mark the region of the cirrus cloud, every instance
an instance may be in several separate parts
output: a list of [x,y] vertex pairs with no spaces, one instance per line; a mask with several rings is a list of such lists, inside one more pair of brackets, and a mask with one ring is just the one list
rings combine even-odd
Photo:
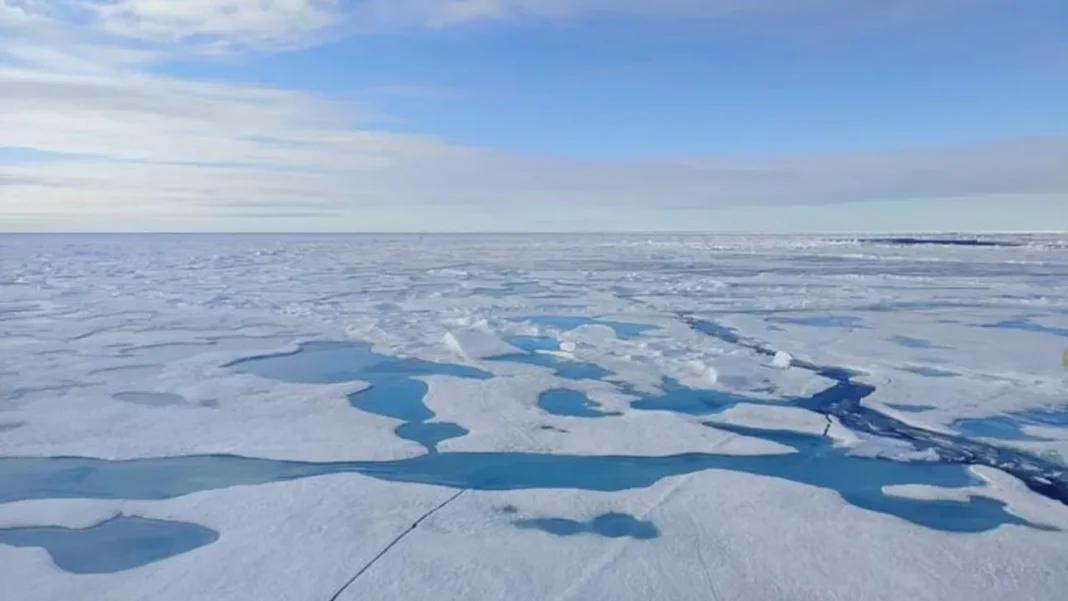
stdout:
[[[371,34],[403,30],[452,27],[478,23],[536,19],[546,21],[562,21],[600,17],[623,17],[717,23],[721,21],[785,24],[789,27],[822,29],[847,23],[869,26],[908,24],[932,19],[964,17],[993,8],[1011,10],[1017,6],[1009,0],[887,0],[879,2],[858,2],[851,0],[373,0],[0,0],[0,27],[29,24],[78,25],[84,34],[90,32],[116,39],[170,46],[172,50],[229,53],[243,50],[278,51],[322,42],[328,35]],[[1060,0],[1031,0],[1030,8],[1057,7]],[[1029,32],[1043,25],[1042,10],[1036,10]]]

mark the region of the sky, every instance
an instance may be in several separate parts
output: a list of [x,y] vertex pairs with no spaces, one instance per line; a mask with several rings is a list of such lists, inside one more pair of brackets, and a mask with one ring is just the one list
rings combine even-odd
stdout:
[[1068,230],[1068,3],[1063,0],[0,0],[0,231],[408,232],[531,231],[895,232]]

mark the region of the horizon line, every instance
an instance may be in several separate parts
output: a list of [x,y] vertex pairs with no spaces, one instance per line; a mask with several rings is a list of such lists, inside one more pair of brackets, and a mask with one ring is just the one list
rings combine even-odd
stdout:
[[33,236],[176,236],[180,235],[197,236],[267,236],[271,235],[332,236],[482,236],[509,235],[553,235],[568,236],[575,235],[618,236],[643,235],[655,236],[674,235],[729,236],[758,236],[775,237],[798,236],[851,236],[874,237],[900,236],[1025,235],[1068,235],[1068,230],[933,230],[868,232],[844,230],[836,231],[784,232],[689,230],[555,231],[548,230],[514,231],[346,231],[170,231],[156,230],[134,231],[59,231],[36,230],[26,231],[0,231],[0,236],[28,235]]

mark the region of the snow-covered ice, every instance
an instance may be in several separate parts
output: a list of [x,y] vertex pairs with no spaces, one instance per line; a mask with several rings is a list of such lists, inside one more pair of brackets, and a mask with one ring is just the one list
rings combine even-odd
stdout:
[[211,600],[672,599],[1060,599],[1068,581],[1068,381],[1068,237],[1012,235],[942,245],[920,238],[733,236],[41,236],[0,236],[0,571],[7,599]]

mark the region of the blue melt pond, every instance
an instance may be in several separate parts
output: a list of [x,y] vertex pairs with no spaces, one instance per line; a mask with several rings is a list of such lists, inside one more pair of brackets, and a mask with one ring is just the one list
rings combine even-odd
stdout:
[[194,524],[157,520],[131,516],[120,516],[85,529],[54,527],[31,527],[0,530],[0,544],[21,547],[36,547],[45,549],[59,568],[67,572],[77,574],[109,574],[132,569],[167,559],[215,542],[219,536],[216,531]]
[[613,373],[595,364],[570,360],[553,354],[542,352],[531,352],[529,353],[518,353],[489,357],[489,361],[505,362],[530,365],[549,369],[553,371],[556,376],[566,379],[575,380],[603,380]]
[[617,337],[621,339],[634,339],[643,336],[647,331],[660,329],[656,326],[586,317],[572,316],[538,315],[512,318],[512,322],[526,322],[545,327],[557,329],[564,331],[569,331],[585,325],[601,325],[612,329]]
[[768,402],[720,391],[699,390],[683,386],[674,378],[665,378],[660,385],[661,393],[645,394],[638,400],[631,403],[632,409],[648,411],[664,411],[687,415],[705,416],[719,414],[741,403],[764,405]]
[[[489,491],[556,489],[612,492],[649,487],[665,478],[710,470],[725,470],[775,478],[834,491],[850,504],[935,529],[953,532],[983,532],[1009,523],[1037,527],[1006,511],[1003,503],[979,495],[965,500],[935,501],[898,498],[883,492],[885,487],[906,484],[959,488],[979,483],[964,466],[954,463],[906,463],[850,456],[821,436],[718,424],[707,424],[723,431],[785,444],[798,452],[784,455],[738,456],[696,452],[667,456],[603,456],[497,452],[434,452],[434,442],[463,432],[458,425],[428,423],[434,414],[421,403],[426,386],[413,377],[442,370],[463,377],[481,377],[481,370],[382,357],[365,346],[329,343],[302,349],[328,363],[326,368],[297,352],[297,367],[288,366],[282,356],[239,361],[235,367],[277,378],[302,378],[294,381],[369,381],[372,387],[349,398],[363,410],[405,421],[397,430],[398,436],[427,441],[427,454],[398,460],[319,463],[258,459],[227,455],[146,458],[121,461],[70,457],[42,458],[0,457],[0,503],[38,499],[81,498],[162,500],[202,491],[335,474],[354,473],[385,481]],[[712,415],[738,402],[763,402],[687,388],[666,379],[661,391],[631,403],[637,409],[672,411],[692,415]],[[850,407],[867,424],[873,419],[858,403],[872,388],[851,382],[848,370],[820,367],[817,372],[839,382],[832,388],[797,402],[800,406],[840,412]],[[327,360],[348,356],[353,360],[340,366]],[[389,401],[404,396],[405,402]]]
[[1044,441],[1045,439],[1023,433],[1020,422],[1007,415],[981,418],[973,418],[957,419],[950,426],[965,436],[994,439],[1008,441]]
[[1012,415],[1032,424],[1054,427],[1068,428],[1068,407],[1052,408],[1033,409],[1014,412]]
[[608,538],[632,538],[638,540],[649,540],[657,538],[660,533],[653,523],[646,521],[639,520],[631,515],[619,513],[605,513],[588,522],[583,522],[562,518],[547,518],[520,520],[513,522],[517,527],[527,529],[536,529],[557,536],[572,536],[589,533]]
[[1022,430],[1022,426],[1029,425],[1062,428],[1068,428],[1068,407],[1061,408],[1041,408],[1024,410],[1008,413],[1004,415],[980,418],[970,418],[957,420],[950,425],[963,434],[969,436],[990,438],[1011,441],[1046,441],[1047,439],[1026,434]]
[[764,320],[773,323],[777,323],[810,327],[829,328],[860,328],[863,321],[861,318],[854,316],[814,316],[812,317],[769,317]]
[[349,395],[348,399],[352,406],[365,412],[407,422],[420,422],[432,420],[436,415],[424,404],[424,399],[429,390],[427,384],[419,380],[402,378],[379,380],[366,389]]
[[400,460],[321,463],[259,459],[226,455],[150,458],[119,461],[85,458],[0,458],[0,502],[63,498],[141,499],[162,500],[207,490],[353,472],[384,481],[424,484],[463,489],[499,491],[557,489],[611,492],[649,487],[665,478],[708,470],[726,470],[770,477],[836,491],[846,502],[865,509],[894,516],[930,528],[952,532],[983,532],[1007,524],[1035,525],[1005,511],[1003,503],[976,495],[965,501],[929,501],[898,498],[883,492],[885,486],[915,484],[957,488],[979,484],[963,465],[940,463],[906,463],[850,456],[821,436],[709,423],[717,429],[785,444],[799,451],[785,455],[736,456],[694,452],[670,456],[614,456],[558,455],[509,452],[456,453],[430,453]]
[[600,405],[590,400],[586,394],[578,391],[566,389],[554,389],[543,392],[539,397],[538,406],[550,414],[563,417],[590,418],[601,418],[622,415],[617,412],[606,412],[600,409]]
[[987,531],[1005,524],[1023,525],[1042,530],[1056,530],[1047,526],[1033,524],[1006,511],[1005,503],[988,497],[969,495],[969,501],[908,499],[883,493],[882,486],[892,482],[908,479],[918,483],[923,480],[932,485],[950,488],[966,486],[965,482],[979,483],[961,466],[946,464],[929,464],[874,460],[848,455],[846,451],[834,447],[833,442],[825,437],[799,432],[769,430],[717,423],[706,423],[707,426],[742,435],[761,438],[793,448],[799,452],[787,455],[746,457],[734,466],[736,470],[805,484],[835,491],[849,504],[872,511],[895,516],[915,524],[946,532],[971,533]]
[[454,423],[427,423],[436,416],[424,403],[429,387],[418,376],[440,375],[483,380],[491,378],[492,374],[478,369],[454,364],[430,362],[417,359],[391,357],[375,353],[369,344],[357,342],[315,342],[301,345],[296,352],[243,359],[227,365],[239,371],[286,382],[329,384],[357,381],[369,382],[367,389],[349,395],[348,400],[353,407],[365,412],[405,422],[393,431],[399,438],[419,443],[430,453],[436,452],[438,443],[466,435],[469,431]]
[[431,423],[421,422],[408,422],[397,427],[394,432],[399,438],[419,443],[432,453],[437,452],[437,445],[448,440],[465,436],[470,432],[466,429],[454,423],[448,422],[435,422]]

